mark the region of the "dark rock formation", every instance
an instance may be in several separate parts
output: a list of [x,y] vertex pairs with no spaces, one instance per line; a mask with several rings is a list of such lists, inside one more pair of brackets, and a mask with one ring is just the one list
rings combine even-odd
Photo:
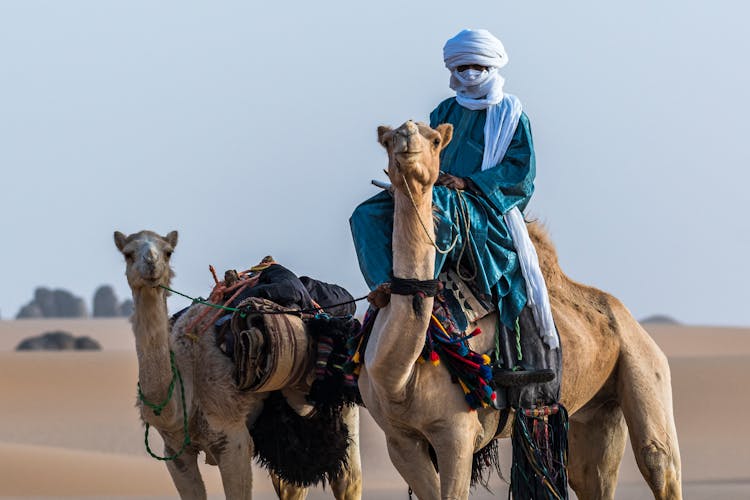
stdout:
[[662,315],[656,314],[658,315],[653,315],[643,319],[638,322],[645,324],[671,324],[676,325],[681,324],[676,320],[666,315]]
[[77,350],[101,350],[101,345],[95,340],[86,336],[76,337],[74,347]]
[[129,317],[133,315],[134,309],[134,304],[132,299],[127,299],[121,303],[119,307],[119,315],[125,317]]
[[44,316],[41,306],[32,301],[32,302],[22,307],[15,318],[22,319],[43,318]]
[[31,318],[81,318],[87,316],[87,312],[85,302],[80,298],[65,290],[60,289],[52,290],[42,287],[35,289],[34,298],[29,304],[22,307],[17,316],[18,319]]
[[87,310],[84,300],[75,296],[69,292],[64,290],[55,290],[53,293],[54,302],[57,308],[57,317],[83,318],[87,316]]
[[100,344],[94,340],[88,337],[76,337],[67,332],[61,331],[56,331],[52,332],[48,332],[38,336],[25,339],[16,346],[16,351],[41,350],[101,350]]
[[93,300],[93,317],[113,317],[120,316],[119,311],[118,301],[113,288],[108,285],[102,285],[95,292]]

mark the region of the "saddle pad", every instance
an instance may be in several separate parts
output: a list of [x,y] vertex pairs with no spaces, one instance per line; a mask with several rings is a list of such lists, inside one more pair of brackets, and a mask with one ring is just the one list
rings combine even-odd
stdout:
[[453,295],[461,309],[469,325],[495,311],[496,307],[481,300],[474,294],[469,286],[451,269],[440,273],[438,278],[444,285],[445,290],[449,290]]

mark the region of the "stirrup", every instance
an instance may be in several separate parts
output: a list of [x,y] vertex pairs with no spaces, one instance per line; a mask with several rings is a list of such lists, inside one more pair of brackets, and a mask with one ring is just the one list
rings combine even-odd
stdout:
[[551,369],[527,370],[519,370],[515,371],[506,369],[496,369],[493,370],[493,380],[496,385],[506,387],[519,387],[531,384],[538,384],[552,381],[555,377],[555,371]]

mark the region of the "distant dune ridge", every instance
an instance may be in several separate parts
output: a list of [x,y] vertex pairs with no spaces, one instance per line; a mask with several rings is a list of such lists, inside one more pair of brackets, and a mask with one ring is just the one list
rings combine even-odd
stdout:
[[[143,430],[135,405],[137,365],[130,325],[125,318],[104,319],[31,319],[20,321],[0,321],[0,475],[0,498],[60,498],[177,499],[176,493],[163,464],[148,457],[144,451]],[[646,324],[646,328],[670,359],[675,412],[683,466],[684,496],[696,500],[750,498],[750,436],[742,430],[741,419],[750,412],[750,399],[736,389],[750,384],[750,328],[691,327],[668,324]],[[388,460],[383,434],[363,409],[361,436],[365,500],[406,499],[407,487]],[[35,332],[58,330],[89,336],[101,344],[103,352],[12,352],[19,341]],[[620,473],[617,500],[652,499],[628,448]],[[275,499],[267,473],[255,466],[254,499]],[[223,498],[218,468],[201,465],[211,500]],[[477,487],[471,499],[507,498],[507,485],[495,475],[490,484],[493,494]],[[507,478],[510,464],[509,442],[502,443],[501,464]],[[315,489],[308,498],[312,500],[331,499],[330,490]],[[152,448],[162,448],[158,436],[152,436]]]

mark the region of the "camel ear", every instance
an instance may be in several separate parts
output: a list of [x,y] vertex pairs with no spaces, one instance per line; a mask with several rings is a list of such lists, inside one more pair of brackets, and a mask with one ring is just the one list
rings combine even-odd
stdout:
[[380,125],[377,129],[378,137],[378,141],[383,147],[387,148],[387,141],[389,137],[387,137],[390,132],[392,132],[392,127]]
[[122,251],[125,246],[127,237],[122,233],[118,231],[115,231],[113,237],[114,235],[114,240],[115,244],[118,249],[118,250]]
[[444,123],[437,126],[435,130],[441,135],[441,149],[445,148],[450,142],[452,138],[453,132],[453,125],[449,123]]
[[176,231],[172,231],[166,235],[165,239],[173,248],[176,247],[178,239],[178,232]]

